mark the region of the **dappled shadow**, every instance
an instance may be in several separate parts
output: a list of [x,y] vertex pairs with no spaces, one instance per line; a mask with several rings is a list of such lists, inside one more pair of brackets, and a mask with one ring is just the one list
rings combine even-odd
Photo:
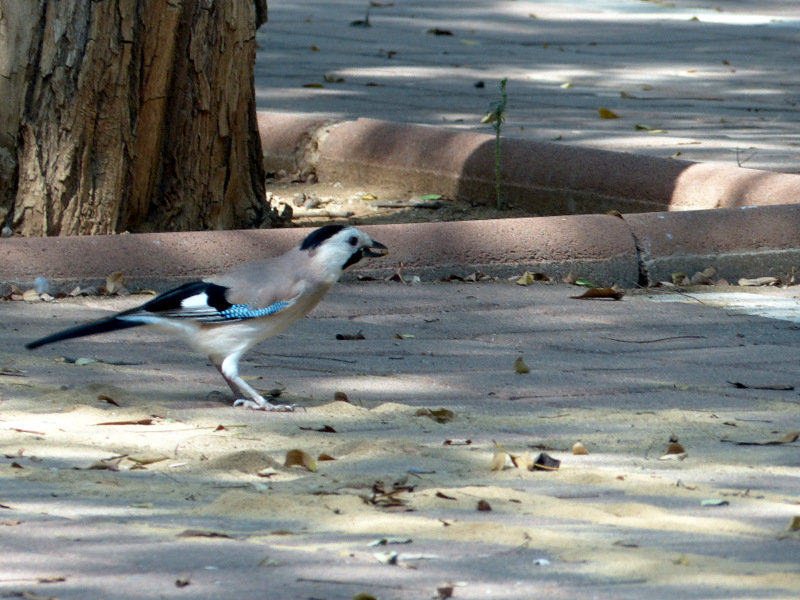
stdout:
[[[366,3],[359,0],[332,4],[324,2],[280,3],[271,6],[270,22],[260,30],[256,82],[259,110],[296,112],[341,119],[366,117],[398,122],[431,124],[491,133],[491,128],[478,122],[497,95],[497,81],[509,77],[506,136],[539,141],[555,141],[666,158],[675,155],[691,160],[715,160],[729,165],[797,171],[797,152],[792,146],[800,128],[797,109],[799,80],[785,49],[799,41],[798,21],[772,5],[751,6],[748,13],[730,3],[719,9],[696,8],[692,3],[574,2],[558,5],[518,2],[459,2],[457,9],[447,2],[401,2],[371,8],[370,27],[352,27],[350,22],[363,18]],[[600,119],[597,110],[602,106],[619,114],[619,119]],[[432,35],[434,29],[453,35]]]
[[[70,342],[48,352],[20,355],[11,351],[42,327],[58,328],[101,308],[57,307],[44,320],[23,318],[19,303],[5,306],[19,327],[3,329],[7,343],[0,362],[22,372],[2,377],[0,392],[4,533],[0,543],[5,559],[0,587],[5,593],[33,589],[63,598],[168,596],[180,579],[196,597],[242,597],[263,589],[300,591],[314,597],[349,598],[366,589],[402,599],[426,597],[439,580],[464,581],[458,595],[534,598],[557,577],[559,589],[571,597],[589,584],[600,598],[618,598],[620,586],[656,598],[673,597],[690,584],[696,598],[789,595],[798,583],[793,556],[794,539],[774,540],[788,525],[797,488],[796,457],[790,445],[736,446],[735,441],[765,440],[798,426],[795,393],[735,388],[728,380],[757,384],[795,382],[797,373],[791,324],[737,315],[697,305],[643,305],[636,297],[609,303],[569,300],[566,287],[495,285],[413,285],[369,284],[339,286],[311,316],[250,354],[240,370],[259,389],[285,383],[287,399],[303,402],[307,409],[293,414],[264,414],[203,401],[206,389],[225,386],[205,360],[147,331]],[[563,462],[557,472],[490,471],[494,440],[513,453],[545,451]],[[281,466],[291,448],[332,456],[313,472]],[[373,502],[372,485],[411,487],[388,509]],[[688,450],[685,460],[659,460],[673,434]],[[381,564],[374,554],[394,550],[416,570]],[[63,353],[108,360],[82,367],[52,360]],[[420,408],[447,408],[455,418],[442,424],[416,412]],[[98,460],[124,455],[121,471],[88,469]],[[152,418],[151,425],[103,425],[99,422]],[[407,545],[368,546],[380,538],[411,539]],[[530,367],[528,375],[515,374],[512,362],[521,355]],[[334,334],[362,331],[364,340],[339,341]],[[574,456],[569,449],[580,438],[591,454]],[[43,585],[37,578],[64,573],[67,580]],[[703,508],[700,501],[717,498],[730,504]],[[331,401],[336,391],[347,394],[349,403]],[[532,569],[532,561],[543,558],[551,563]],[[493,510],[477,511],[480,498]],[[113,365],[119,357],[136,364]]]

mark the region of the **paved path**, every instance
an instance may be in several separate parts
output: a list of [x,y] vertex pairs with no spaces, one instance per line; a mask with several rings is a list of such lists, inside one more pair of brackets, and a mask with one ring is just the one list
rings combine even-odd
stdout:
[[[243,362],[242,373],[279,381],[309,409],[290,416],[241,412],[205,396],[222,383],[205,360],[147,331],[81,340],[29,354],[21,345],[34,337],[139,301],[137,297],[44,303],[2,302],[0,331],[0,596],[62,598],[318,598],[348,600],[362,592],[397,600],[435,597],[437,587],[453,582],[454,598],[791,599],[797,597],[800,540],[786,528],[800,512],[797,442],[772,443],[800,428],[797,322],[750,315],[706,301],[658,303],[636,294],[617,302],[572,300],[577,289],[561,285],[429,283],[431,276],[487,265],[507,274],[531,262],[557,271],[578,257],[578,268],[629,283],[666,278],[675,267],[704,268],[716,256],[730,273],[790,275],[797,247],[792,206],[628,216],[625,221],[602,215],[471,224],[372,228],[398,259],[427,276],[423,285],[345,283],[287,334],[260,347]],[[269,25],[262,29],[256,79],[260,109],[336,119],[366,117],[486,132],[479,123],[500,77],[509,76],[508,135],[666,157],[738,163],[770,170],[798,172],[798,9],[795,2],[724,2],[695,9],[689,2],[482,2],[434,0],[386,3],[369,11],[370,28],[348,25],[364,17],[365,1],[271,1]],[[301,230],[4,241],[0,280],[30,283],[34,277],[95,282],[118,268],[139,282],[195,276],[294,242]],[[563,462],[557,473],[489,472],[494,439],[516,453],[542,446]],[[413,481],[416,490],[402,495],[408,512],[390,512],[361,501],[375,482]],[[282,467],[282,456],[296,446],[337,457],[312,474]],[[380,563],[369,543],[384,536],[413,539],[397,548],[404,567]],[[762,292],[753,298],[778,299],[796,315],[797,292],[789,288]],[[145,470],[124,458],[121,470],[89,470],[100,458],[137,456]],[[673,434],[687,449],[684,460],[659,460]],[[443,406],[457,417],[442,426],[415,411]],[[531,370],[526,376],[513,372],[512,362],[522,355]],[[334,334],[360,331],[367,339],[342,343]],[[151,421],[150,425],[98,426],[121,419]],[[580,438],[591,454],[577,457],[569,449]],[[599,105],[619,113],[620,119],[598,119]],[[335,391],[345,391],[354,404],[330,402]],[[60,357],[101,359],[80,367]],[[487,499],[493,511],[476,511],[476,499]],[[638,124],[669,131],[648,134]],[[426,33],[437,27],[453,36]]]
[[[638,295],[617,302],[572,300],[577,290],[563,285],[362,283],[340,285],[307,320],[248,355],[241,370],[257,387],[270,388],[276,380],[308,409],[290,415],[247,412],[205,397],[208,391],[226,387],[204,359],[148,331],[121,333],[25,352],[21,344],[42,334],[137,303],[136,297],[48,304],[8,303],[2,306],[0,368],[0,596],[84,598],[308,598],[350,600],[360,592],[391,600],[435,599],[437,587],[454,584],[454,599],[594,598],[604,600],[794,599],[799,585],[800,538],[786,530],[800,510],[797,444],[737,445],[775,441],[800,428],[797,323],[758,317],[694,301],[658,304]],[[545,451],[562,462],[558,472],[489,471],[495,440],[514,453]],[[414,492],[397,492],[400,505],[391,511],[362,501],[376,481],[412,485]],[[281,466],[291,447],[335,456],[315,473]],[[423,408],[452,410],[456,419],[441,425],[415,412]],[[672,435],[678,438],[688,455],[662,461]],[[121,470],[86,470],[116,455]],[[588,456],[573,455],[569,448],[580,439],[589,450]],[[364,341],[336,341],[335,334],[359,332]],[[382,538],[409,540],[405,545],[369,546]],[[513,363],[523,356],[531,373],[515,374]],[[100,358],[81,366],[57,358]],[[353,404],[331,401],[335,392],[345,392]],[[395,551],[399,565],[390,565],[382,553]],[[479,499],[487,500],[492,511],[475,510]],[[773,292],[791,301],[792,290]]]
[[[365,117],[403,123],[423,123],[491,133],[491,128],[478,122],[496,97],[499,79],[509,78],[506,135],[662,157],[679,156],[684,159],[800,173],[800,72],[796,67],[796,49],[800,44],[800,7],[796,2],[588,0],[558,2],[427,0],[385,2],[369,10],[369,28],[349,25],[365,18],[366,0],[306,1],[271,0],[269,23],[259,31],[256,82],[258,109],[346,120]],[[600,119],[600,106],[615,112],[620,119]],[[434,29],[453,35],[433,35]]]

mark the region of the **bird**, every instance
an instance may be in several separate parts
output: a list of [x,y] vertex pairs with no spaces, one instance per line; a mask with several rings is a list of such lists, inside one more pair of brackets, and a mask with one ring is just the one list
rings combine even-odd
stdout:
[[241,264],[222,274],[186,283],[157,296],[143,305],[97,320],[66,329],[25,344],[30,350],[55,342],[142,326],[149,326],[181,336],[196,352],[205,353],[234,393],[234,405],[257,410],[278,411],[293,411],[296,405],[270,403],[240,377],[238,364],[241,357],[256,344],[281,333],[312,310],[322,299],[346,269],[365,258],[385,256],[389,249],[356,227],[345,225],[326,225],[309,233],[299,245],[280,256]]

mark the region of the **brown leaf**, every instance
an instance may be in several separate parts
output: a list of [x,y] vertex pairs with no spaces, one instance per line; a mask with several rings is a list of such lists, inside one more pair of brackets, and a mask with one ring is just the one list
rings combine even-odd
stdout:
[[678,442],[674,441],[669,444],[666,454],[680,454],[685,453],[684,447]]
[[193,537],[214,538],[223,538],[232,539],[232,536],[227,534],[209,530],[187,529],[176,535],[176,537],[183,538]]
[[621,300],[624,295],[622,290],[611,287],[607,287],[605,288],[588,288],[584,294],[577,296],[571,296],[572,299],[606,299]]
[[472,445],[472,439],[446,439],[443,443],[443,445],[450,445],[454,446],[467,445]]
[[324,425],[318,428],[314,428],[309,426],[300,426],[299,429],[306,431],[312,431],[326,433],[338,433],[332,426],[328,425]]
[[150,418],[142,418],[144,419],[106,422],[96,423],[95,426],[105,426],[128,425],[151,425],[154,423],[154,419]]
[[104,394],[100,394],[97,398],[100,402],[105,402],[114,406],[120,407],[120,406],[113,398],[109,396]]
[[735,442],[726,439],[720,440],[723,442],[727,442],[734,443],[741,446],[768,446],[781,445],[793,443],[800,438],[800,431],[790,431],[781,437],[776,439],[757,441],[739,441]]
[[442,499],[454,501],[457,500],[455,497],[449,496],[440,491],[436,491],[435,497]]
[[106,277],[105,294],[108,295],[113,295],[127,292],[125,285],[125,277],[122,272],[116,271]]
[[761,390],[782,391],[792,391],[795,389],[793,385],[785,384],[776,384],[756,385],[752,385],[746,384],[739,382],[729,382],[729,383],[738,389],[757,389]]
[[360,329],[357,333],[353,334],[336,334],[335,339],[341,341],[345,341],[362,340],[366,339],[361,330]]
[[346,393],[340,391],[336,391],[334,394],[334,401],[338,401],[345,402],[349,403],[350,402],[348,397]]
[[482,499],[478,501],[477,506],[477,510],[480,511],[487,512],[492,510],[491,506],[489,502],[483,499]]
[[301,466],[312,472],[316,472],[317,468],[316,460],[309,454],[302,450],[294,449],[287,452],[284,466],[288,467],[297,466]]
[[188,578],[177,578],[175,582],[175,586],[179,588],[183,588],[189,586],[191,582]]
[[415,416],[422,416],[430,418],[438,423],[443,424],[454,420],[456,416],[454,412],[444,408],[436,409],[421,408],[414,412]]
[[437,600],[446,600],[453,597],[454,586],[450,585],[442,586],[437,588]]
[[621,118],[617,114],[610,110],[604,107],[599,107],[598,110],[601,119],[614,119]]
[[320,461],[333,461],[337,459],[326,453],[322,453],[318,455],[317,460]]

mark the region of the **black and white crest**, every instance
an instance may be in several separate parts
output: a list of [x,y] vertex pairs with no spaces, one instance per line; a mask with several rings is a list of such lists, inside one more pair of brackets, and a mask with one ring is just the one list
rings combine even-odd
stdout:
[[317,248],[323,243],[347,227],[344,225],[327,225],[317,229],[308,235],[303,241],[300,246],[300,250],[309,250]]

